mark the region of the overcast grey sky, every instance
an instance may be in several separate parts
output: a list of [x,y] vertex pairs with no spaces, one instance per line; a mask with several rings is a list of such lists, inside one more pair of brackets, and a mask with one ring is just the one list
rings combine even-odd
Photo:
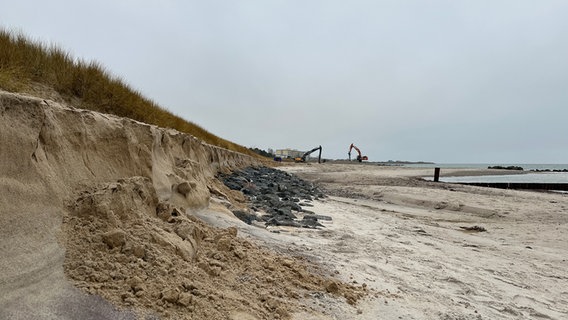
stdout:
[[349,145],[353,142],[372,160],[420,160],[447,163],[568,163],[568,0],[449,0],[335,1],[329,0],[185,1],[181,0],[15,1],[0,0],[0,26],[22,32],[36,39],[60,45],[75,57],[98,61],[112,73],[162,106],[220,136],[249,147],[310,149],[322,144],[324,158],[346,158]]

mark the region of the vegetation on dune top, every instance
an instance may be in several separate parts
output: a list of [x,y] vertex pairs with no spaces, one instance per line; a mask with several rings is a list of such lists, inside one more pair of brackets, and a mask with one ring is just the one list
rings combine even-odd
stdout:
[[98,63],[74,59],[71,55],[55,45],[47,45],[29,39],[25,35],[4,30],[0,30],[0,88],[7,91],[14,92],[30,93],[45,98],[49,98],[44,95],[54,92],[65,101],[82,108],[129,118],[142,122],[159,126],[172,128],[182,132],[190,134],[210,144],[235,151],[258,157],[256,153],[244,147],[219,137],[211,133],[197,125],[171,113],[145,97],[139,92],[131,88],[119,78],[113,76]]

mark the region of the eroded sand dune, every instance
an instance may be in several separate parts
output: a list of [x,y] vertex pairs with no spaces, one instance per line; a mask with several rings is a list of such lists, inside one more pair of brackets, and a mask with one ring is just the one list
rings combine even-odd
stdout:
[[352,287],[334,281],[310,268],[311,264],[298,259],[290,259],[239,238],[235,228],[218,229],[207,225],[192,217],[192,212],[208,207],[211,195],[226,201],[230,191],[214,178],[218,172],[260,164],[255,158],[205,144],[188,135],[122,118],[74,108],[54,102],[16,94],[0,92],[0,197],[0,233],[1,237],[0,284],[0,319],[118,319],[168,317],[194,319],[217,318],[253,319],[286,318],[303,307],[295,302],[305,292],[327,292],[331,282],[337,297],[356,299],[360,293]]
[[[112,308],[99,298],[80,294],[65,278],[63,270],[65,236],[60,225],[69,203],[85,189],[97,183],[107,183],[130,177],[146,178],[155,190],[155,198],[187,207],[205,206],[210,198],[207,183],[218,170],[235,168],[256,163],[250,157],[204,144],[198,140],[171,130],[162,129],[130,120],[64,106],[53,102],[4,92],[0,96],[0,146],[2,158],[0,162],[0,192],[2,199],[0,203],[0,228],[2,251],[0,282],[2,292],[0,318],[33,318],[37,316],[49,318],[96,318],[107,312],[112,313]],[[114,209],[117,215],[123,210],[139,210],[135,207]],[[104,305],[103,312],[91,306]]]

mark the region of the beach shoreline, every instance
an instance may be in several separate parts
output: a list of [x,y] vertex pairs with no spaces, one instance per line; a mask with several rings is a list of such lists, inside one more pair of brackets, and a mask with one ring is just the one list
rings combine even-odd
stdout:
[[[568,274],[566,270],[568,245],[561,240],[568,231],[567,220],[568,196],[560,194],[495,189],[422,181],[425,169],[352,165],[348,164],[334,165],[323,164],[281,167],[285,171],[296,174],[323,187],[332,196],[314,206],[315,213],[329,215],[334,219],[318,232],[286,229],[280,232],[294,238],[293,242],[329,268],[335,268],[343,280],[366,284],[377,293],[373,298],[361,303],[356,311],[337,305],[331,307],[336,315],[366,319],[510,319],[532,319],[536,318],[560,319],[568,317]],[[485,174],[485,170],[476,171],[452,169],[451,174]]]

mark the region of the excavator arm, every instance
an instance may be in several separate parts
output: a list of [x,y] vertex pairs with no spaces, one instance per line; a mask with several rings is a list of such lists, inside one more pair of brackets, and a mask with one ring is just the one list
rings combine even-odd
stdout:
[[321,145],[303,154],[300,161],[303,162],[305,162],[307,157],[308,156],[314,152],[319,150],[318,161],[318,163],[321,163],[321,155],[322,149]]

